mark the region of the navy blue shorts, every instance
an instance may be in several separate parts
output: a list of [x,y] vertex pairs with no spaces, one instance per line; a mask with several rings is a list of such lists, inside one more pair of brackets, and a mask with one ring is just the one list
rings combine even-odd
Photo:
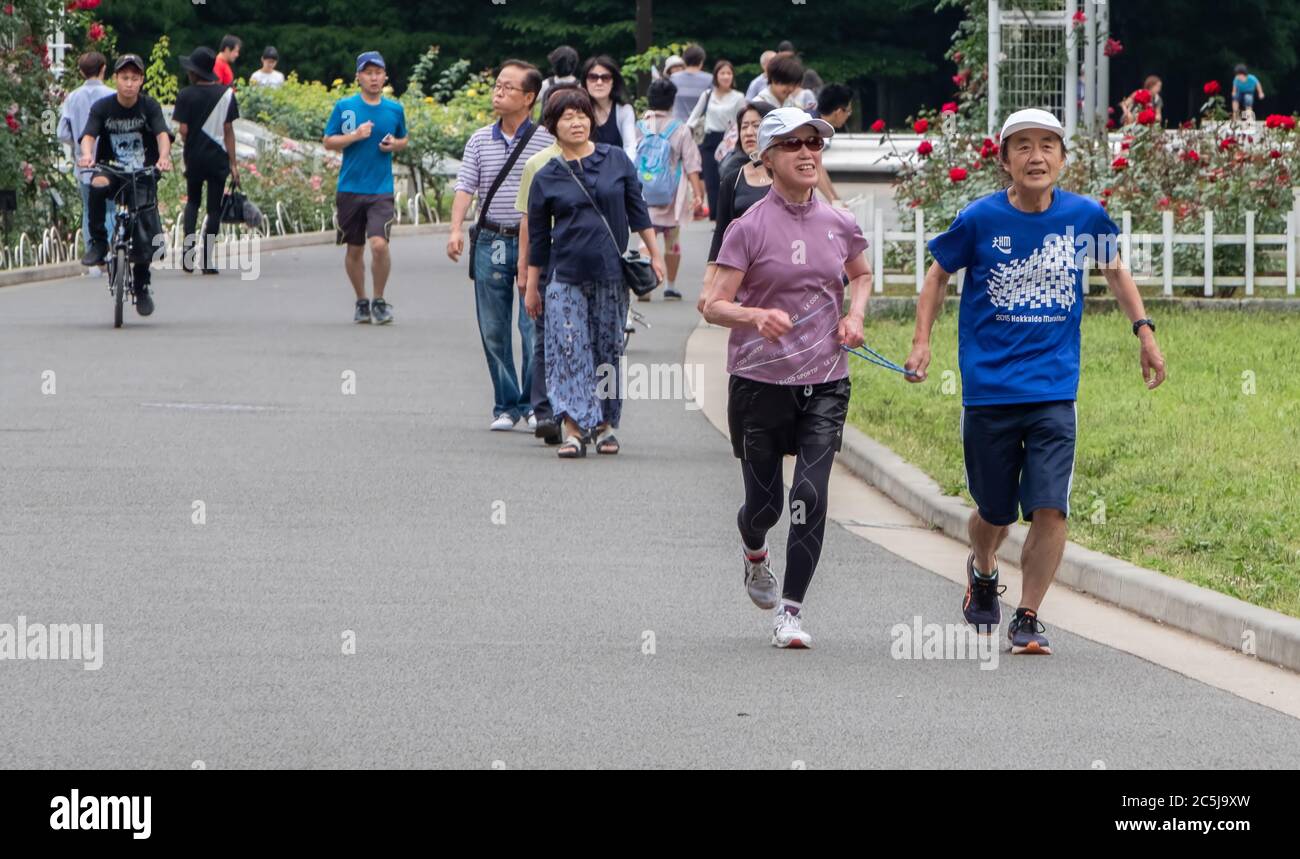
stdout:
[[1010,525],[1018,520],[1018,508],[1030,522],[1036,509],[1056,509],[1069,516],[1069,501],[1074,469],[1077,415],[1074,401],[1057,402],[967,407],[962,412],[961,428],[968,489],[984,520],[995,526]]

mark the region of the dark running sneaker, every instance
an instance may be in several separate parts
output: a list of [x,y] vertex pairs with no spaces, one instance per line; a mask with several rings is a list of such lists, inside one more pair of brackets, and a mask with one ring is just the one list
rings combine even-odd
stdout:
[[108,246],[106,242],[90,241],[88,244],[86,253],[81,260],[81,265],[89,267],[96,266],[104,263],[108,252]]
[[683,296],[681,292],[674,288],[669,287],[664,289],[664,300],[681,300]]
[[974,565],[974,553],[968,555],[967,568],[968,585],[963,602],[963,614],[966,622],[974,626],[980,634],[992,635],[1000,624],[1001,612],[999,597],[1007,589],[999,584],[998,570],[994,570],[993,578],[989,579],[976,575]]
[[150,316],[154,311],[154,304],[149,287],[148,285],[135,285],[133,289],[135,297],[135,305],[138,315],[142,317]]
[[1049,642],[1043,634],[1045,627],[1038,619],[1036,613],[1026,608],[1019,608],[1009,624],[1008,633],[1012,654],[1048,655],[1052,653]]
[[356,308],[354,318],[354,323],[370,323],[371,319],[370,302],[366,299],[356,300]]
[[381,325],[390,324],[393,320],[391,310],[391,306],[382,298],[375,298],[371,304],[371,311],[372,319],[375,324]]

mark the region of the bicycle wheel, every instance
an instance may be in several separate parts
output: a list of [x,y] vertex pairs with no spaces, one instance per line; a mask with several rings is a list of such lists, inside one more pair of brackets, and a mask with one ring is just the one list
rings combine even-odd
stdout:
[[129,273],[129,263],[124,249],[117,249],[109,263],[109,274],[111,281],[115,307],[114,314],[114,328],[120,328],[123,323],[123,309]]

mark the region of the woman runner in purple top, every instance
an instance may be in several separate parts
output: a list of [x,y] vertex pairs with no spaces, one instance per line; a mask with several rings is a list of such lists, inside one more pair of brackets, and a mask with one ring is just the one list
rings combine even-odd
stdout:
[[[834,133],[831,125],[796,108],[778,108],[762,118],[757,151],[774,182],[770,192],[727,228],[716,262],[718,270],[703,312],[708,322],[732,328],[728,351],[729,391],[728,418],[734,455],[741,460],[746,499],[738,514],[747,593],[759,608],[776,609],[771,642],[776,647],[810,648],[812,638],[802,627],[801,606],[820,556],[827,512],[827,490],[834,454],[840,449],[851,389],[844,347],[857,348],[863,344],[863,321],[873,278],[864,253],[868,244],[852,215],[815,198],[824,141]],[[779,594],[769,557],[765,535],[778,522],[783,501],[782,462],[785,455],[796,455],[785,583]],[[844,315],[842,272],[850,277],[851,307]]]

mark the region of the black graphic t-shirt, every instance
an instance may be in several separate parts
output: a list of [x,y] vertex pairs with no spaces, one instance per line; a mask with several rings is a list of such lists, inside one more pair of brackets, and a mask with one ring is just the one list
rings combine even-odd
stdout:
[[168,130],[163,112],[157,101],[146,95],[140,95],[134,105],[128,108],[119,103],[117,95],[103,98],[92,105],[83,135],[98,136],[96,156],[98,162],[115,161],[129,167],[139,168],[156,164],[159,154],[157,135]]

